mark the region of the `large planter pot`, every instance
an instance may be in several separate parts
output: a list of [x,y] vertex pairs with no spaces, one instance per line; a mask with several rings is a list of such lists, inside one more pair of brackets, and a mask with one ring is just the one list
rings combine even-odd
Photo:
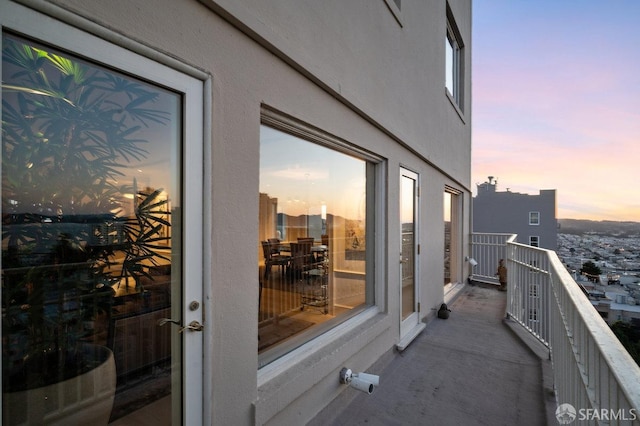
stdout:
[[3,420],[2,424],[11,426],[18,425],[106,425],[109,420],[114,400],[116,385],[116,369],[113,354],[109,348],[96,345],[86,345],[83,349],[85,353],[96,357],[99,365],[94,369],[73,378],[54,384],[24,391],[3,393]]

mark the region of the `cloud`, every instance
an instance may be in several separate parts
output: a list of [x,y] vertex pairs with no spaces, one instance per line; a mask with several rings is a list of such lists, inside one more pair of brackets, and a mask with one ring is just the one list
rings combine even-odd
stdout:
[[265,173],[265,176],[270,176],[278,178],[296,181],[303,181],[314,182],[328,179],[329,175],[327,171],[319,169],[296,167],[298,168],[288,168],[275,170]]

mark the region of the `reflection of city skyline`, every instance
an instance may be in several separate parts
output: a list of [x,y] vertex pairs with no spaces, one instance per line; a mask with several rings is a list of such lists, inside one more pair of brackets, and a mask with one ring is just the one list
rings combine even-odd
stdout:
[[[130,175],[111,182],[111,183],[120,189],[120,196],[117,198],[111,198],[109,203],[100,204],[98,209],[88,209],[88,204],[77,203],[77,209],[70,211],[63,209],[61,204],[57,203],[53,200],[45,202],[39,199],[34,199],[27,202],[18,203],[15,200],[7,199],[10,208],[5,207],[3,214],[25,215],[29,214],[46,216],[48,217],[82,215],[98,215],[111,213],[126,217],[133,215],[134,193],[148,193],[158,189],[162,190],[160,199],[169,201],[169,206],[174,205],[174,200],[166,189],[166,187],[160,186],[148,185],[152,178],[144,179],[141,183],[138,177]],[[159,182],[164,180],[166,182],[169,177],[158,179],[153,179],[153,181]],[[179,206],[179,199],[177,199],[175,205]]]

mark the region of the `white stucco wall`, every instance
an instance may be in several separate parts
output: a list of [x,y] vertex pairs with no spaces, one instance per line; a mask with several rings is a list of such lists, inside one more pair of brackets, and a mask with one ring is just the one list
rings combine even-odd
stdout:
[[[402,1],[402,26],[397,22],[383,0],[373,1],[364,0],[348,2],[336,0],[319,2],[315,1],[280,0],[276,1],[249,0],[240,2],[232,0],[202,0],[203,3],[220,13],[241,21],[239,25],[248,33],[257,33],[262,44],[274,46],[282,57],[338,97],[342,99],[394,137],[466,185],[470,182],[470,168],[463,166],[471,160],[467,143],[454,142],[470,140],[471,109],[471,78],[465,78],[463,119],[451,113],[452,107],[443,101],[445,76],[444,55],[446,27],[446,2]],[[471,8],[469,0],[449,2],[465,45],[464,64],[470,70],[471,58]]]
[[[398,169],[402,164],[421,175],[420,272],[422,316],[432,315],[431,308],[438,306],[443,297],[443,192],[445,183],[464,191],[465,254],[469,231],[471,131],[471,1],[449,0],[465,45],[465,103],[462,117],[451,104],[444,91],[444,46],[446,22],[446,1],[402,0],[401,26],[383,0],[328,1],[306,0],[112,0],[106,1],[56,0],[51,3],[211,75],[211,99],[210,158],[205,159],[210,194],[204,194],[206,216],[211,225],[203,242],[207,249],[205,294],[210,298],[205,330],[212,343],[204,353],[211,393],[204,405],[214,424],[302,424],[346,389],[338,383],[338,372],[343,366],[365,370],[399,341],[399,254]],[[386,159],[380,214],[384,220],[379,237],[378,307],[347,322],[306,347],[258,371],[257,358],[257,326],[258,298],[256,246],[258,231],[259,128],[261,105],[269,106]],[[37,8],[49,2],[28,1]]]

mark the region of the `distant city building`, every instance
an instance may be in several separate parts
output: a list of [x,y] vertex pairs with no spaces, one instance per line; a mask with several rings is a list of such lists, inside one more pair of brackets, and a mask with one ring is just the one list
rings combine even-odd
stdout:
[[605,285],[607,281],[604,274],[600,279],[601,284],[596,284],[588,282],[582,277],[577,277],[576,281],[603,319],[610,325],[620,321],[628,323],[640,328],[640,288],[639,277],[636,275],[627,275],[619,277],[618,283],[613,285]]
[[490,175],[487,182],[477,185],[477,194],[473,199],[473,231],[484,233],[510,233],[517,234],[517,241],[532,246],[555,250],[557,245],[556,190],[541,190],[539,195],[520,194],[509,191],[496,191],[497,181]]

